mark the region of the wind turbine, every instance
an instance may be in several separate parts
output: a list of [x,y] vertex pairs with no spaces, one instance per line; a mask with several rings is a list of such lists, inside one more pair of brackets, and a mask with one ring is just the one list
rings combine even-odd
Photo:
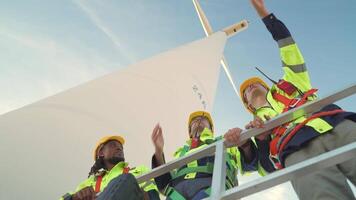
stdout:
[[[205,14],[198,1],[199,0],[192,0],[196,10],[201,23],[205,33],[207,37],[208,36],[212,35],[214,33],[212,28]],[[248,25],[248,21],[247,20],[243,20],[239,22],[223,29],[222,31],[228,36],[228,38],[233,36],[239,32],[243,31],[243,30],[247,29]],[[225,72],[237,96],[240,97],[240,96],[234,81],[232,77],[226,60],[224,56],[225,55],[223,55],[220,61],[221,65],[222,65]]]

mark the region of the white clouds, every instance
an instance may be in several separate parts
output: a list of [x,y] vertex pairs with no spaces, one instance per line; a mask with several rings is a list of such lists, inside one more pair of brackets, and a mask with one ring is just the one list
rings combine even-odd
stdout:
[[22,106],[58,92],[94,78],[108,72],[104,67],[99,67],[105,62],[97,58],[88,58],[88,56],[81,54],[74,49],[61,45],[60,41],[49,38],[44,35],[35,35],[28,32],[26,33],[20,32],[10,29],[6,29],[2,27],[0,31],[1,38],[0,43],[8,51],[5,52],[18,60],[0,61],[1,70],[0,77],[0,89],[3,93],[0,99],[0,114]]
[[121,54],[125,56],[130,62],[136,60],[134,55],[127,52],[127,48],[124,48],[123,44],[113,31],[99,18],[95,11],[94,11],[89,7],[85,1],[81,0],[73,0],[73,2],[77,4],[89,18],[97,28],[103,32],[114,44],[114,45],[120,53]]
[[23,45],[28,47],[37,49],[42,50],[46,53],[48,49],[50,52],[54,50],[54,45],[55,45],[54,41],[50,41],[40,40],[39,38],[33,39],[35,38],[25,35],[20,35],[14,31],[10,30],[2,30],[0,33],[0,35],[7,37],[10,39],[14,40],[19,43]]
[[[117,51],[117,57],[113,54],[107,55],[101,51],[103,45],[101,38],[88,45],[88,38],[93,37],[86,30],[81,32],[71,32],[74,30],[68,30],[68,35],[63,35],[61,31],[56,30],[45,32],[37,27],[42,26],[35,20],[31,18],[31,26],[20,26],[5,20],[0,29],[0,53],[4,56],[0,63],[0,90],[4,92],[0,97],[0,114],[12,110],[69,88],[102,75],[123,64],[125,59],[131,62],[136,60],[133,55],[129,53],[115,33],[110,29],[84,1],[74,1],[79,8],[83,10],[84,18],[88,17],[94,25],[94,29],[98,29],[107,38],[112,42],[113,46]],[[87,34],[86,37],[81,38],[81,34]],[[82,23],[77,18],[75,23]]]

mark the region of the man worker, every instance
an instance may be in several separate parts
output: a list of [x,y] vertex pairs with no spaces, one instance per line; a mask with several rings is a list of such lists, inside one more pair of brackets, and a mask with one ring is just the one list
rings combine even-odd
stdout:
[[[318,112],[308,116],[301,117],[293,121],[276,128],[271,132],[267,132],[257,137],[258,154],[260,162],[264,169],[269,172],[286,167],[323,153],[350,143],[356,141],[356,113],[346,112],[337,106],[333,104],[325,107]],[[248,124],[245,128],[263,127],[263,122],[291,109],[299,106],[305,103],[316,99],[315,92],[317,90],[312,88],[303,57],[286,26],[272,14],[268,12],[264,4],[264,0],[251,0],[252,4],[274,39],[278,44],[283,65],[284,77],[278,82],[274,82],[271,88],[261,79],[257,77],[250,78],[242,83],[240,89],[240,95],[245,106],[255,119]],[[356,158],[329,168],[318,171],[306,176],[298,177],[291,181],[294,188],[299,198],[303,200],[322,199],[353,199],[355,198],[347,182],[347,178],[354,184],[356,184]]]
[[130,200],[128,199],[137,200],[147,199],[152,200],[160,200],[157,188],[153,182],[149,182],[138,184],[135,177],[140,175],[149,171],[149,169],[143,165],[131,168],[130,168],[125,160],[123,148],[125,141],[123,137],[116,135],[112,136],[107,136],[100,139],[95,148],[94,153],[94,158],[95,162],[90,171],[88,179],[79,184],[74,193],[67,193],[60,199],[65,200],[114,200],[121,199]]
[[[185,200],[183,199],[196,200],[210,196],[210,192],[214,162],[214,156],[207,156],[194,161],[169,173],[159,176],[155,180],[159,189],[167,198],[167,200]],[[223,138],[221,137],[215,138],[213,122],[211,115],[205,111],[197,111],[190,114],[188,121],[189,140],[180,148],[174,153],[174,157],[178,158],[193,152],[215,142],[216,141]],[[239,151],[236,147],[226,148],[226,188],[232,188],[238,184],[237,177],[237,171],[239,167],[241,171],[252,171],[256,170],[256,164],[258,160],[256,156],[257,151],[254,144],[250,141],[246,143],[251,143],[246,151],[249,155],[240,157]],[[152,140],[155,148],[155,152],[152,158],[152,169],[165,163],[165,160],[163,150],[164,145],[163,132],[161,126],[157,124],[152,133]],[[224,135],[225,141],[237,145],[239,141],[239,134],[235,134],[241,132],[241,129],[236,128],[230,133]],[[241,146],[240,150],[244,151]]]

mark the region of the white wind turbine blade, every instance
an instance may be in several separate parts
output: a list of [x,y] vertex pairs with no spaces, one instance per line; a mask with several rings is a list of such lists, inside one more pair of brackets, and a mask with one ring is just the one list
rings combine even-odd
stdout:
[[[198,1],[199,0],[192,0],[196,10],[201,23],[203,28],[206,35],[206,36],[210,36],[213,32],[213,30],[205,14]],[[248,26],[248,21],[244,20],[240,22],[223,29],[223,30],[228,37],[230,37],[236,34],[241,31],[245,30]],[[227,62],[224,56],[223,56],[220,62],[232,86],[235,93],[239,98],[240,96],[235,83],[230,72]]]
[[227,62],[223,54],[221,61],[220,59],[221,66],[222,65],[225,72],[234,90],[236,95],[239,97],[240,97],[239,93],[232,77],[228,67]]
[[187,119],[190,112],[198,110],[212,111],[220,70],[220,61],[227,38],[225,33],[217,32],[210,36],[168,51],[120,70],[83,84],[14,111],[0,115],[0,175],[4,184],[0,185],[0,199],[57,199],[66,192],[73,191],[78,184],[87,177],[88,172],[93,163],[92,153],[96,142],[101,136],[116,134],[122,135],[126,140],[124,147],[125,157],[132,167],[139,164],[150,166],[150,160],[154,151],[150,136],[153,128],[158,121],[163,128],[165,139],[165,149],[167,161],[172,159],[171,154],[188,138]]
[[213,32],[213,30],[205,14],[198,1],[197,0],[193,0],[193,3],[197,12],[199,18],[205,32],[206,36],[208,36],[212,34]]

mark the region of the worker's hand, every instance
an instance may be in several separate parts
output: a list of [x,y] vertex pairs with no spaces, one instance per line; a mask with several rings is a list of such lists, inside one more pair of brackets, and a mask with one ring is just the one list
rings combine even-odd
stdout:
[[155,157],[158,165],[161,165],[165,163],[163,154],[164,140],[161,126],[160,126],[158,122],[153,130],[151,137],[153,143],[155,148]]
[[262,119],[260,117],[256,116],[255,115],[255,119],[252,121],[250,121],[246,126],[245,124],[245,129],[258,128],[262,128],[264,127],[264,123]]
[[247,141],[242,142],[240,141],[240,137],[242,130],[243,129],[237,128],[234,128],[230,129],[224,134],[224,138],[226,142],[239,146],[241,146]]
[[[257,116],[256,115],[254,120],[249,122],[245,127],[246,129],[257,128],[264,128],[264,121],[259,117]],[[267,136],[271,134],[271,131],[267,131],[255,137],[260,140],[264,140],[268,137]],[[266,120],[269,120],[270,118],[271,117],[264,115],[266,116],[264,116]]]
[[269,13],[266,8],[264,4],[264,0],[250,0],[255,9],[261,18],[263,18],[267,16],[268,14],[269,16]]
[[73,200],[95,200],[96,194],[92,186],[87,186],[89,187],[86,187],[74,194],[72,197]]
[[242,132],[242,129],[238,128],[232,128],[234,129],[230,129],[227,133],[224,134],[225,141],[236,145],[243,151],[244,159],[246,161],[249,163],[253,160],[253,155],[252,148],[249,141],[251,140],[246,140],[242,142],[241,141],[240,137]]
[[153,143],[155,148],[155,152],[158,153],[163,153],[164,141],[162,130],[161,126],[157,123],[153,130],[151,137]]

